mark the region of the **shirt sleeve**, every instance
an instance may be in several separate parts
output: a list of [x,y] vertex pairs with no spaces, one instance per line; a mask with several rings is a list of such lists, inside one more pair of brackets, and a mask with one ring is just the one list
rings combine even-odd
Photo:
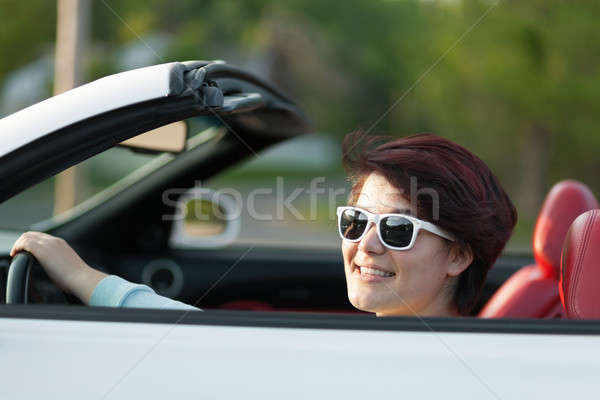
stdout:
[[89,306],[119,307],[138,308],[148,308],[203,311],[202,310],[184,303],[156,294],[154,290],[147,286],[130,282],[115,275],[109,275],[98,283],[91,295]]

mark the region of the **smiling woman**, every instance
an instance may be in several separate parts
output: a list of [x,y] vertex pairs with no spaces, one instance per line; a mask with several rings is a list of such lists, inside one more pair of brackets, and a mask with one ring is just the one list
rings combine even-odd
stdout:
[[417,135],[395,140],[383,137],[366,138],[361,132],[347,136],[343,144],[344,164],[353,183],[349,204],[356,206],[338,212],[340,233],[344,240],[342,247],[349,300],[356,308],[380,315],[434,315],[441,316],[468,315],[478,299],[489,269],[500,254],[511,234],[517,219],[516,210],[500,183],[484,162],[463,147],[448,140],[432,135]]

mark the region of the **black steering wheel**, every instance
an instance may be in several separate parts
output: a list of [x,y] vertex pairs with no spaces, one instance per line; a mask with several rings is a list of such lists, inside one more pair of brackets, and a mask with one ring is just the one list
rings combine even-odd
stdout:
[[23,251],[14,256],[8,270],[6,290],[6,304],[27,304],[30,274],[35,261],[34,257],[30,252]]

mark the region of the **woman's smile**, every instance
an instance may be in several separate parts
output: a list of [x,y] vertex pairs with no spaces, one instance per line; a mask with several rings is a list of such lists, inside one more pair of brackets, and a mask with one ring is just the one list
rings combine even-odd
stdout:
[[395,273],[384,269],[376,265],[368,264],[370,265],[359,265],[354,263],[353,273],[354,277],[359,279],[365,282],[384,282],[393,279],[396,275]]

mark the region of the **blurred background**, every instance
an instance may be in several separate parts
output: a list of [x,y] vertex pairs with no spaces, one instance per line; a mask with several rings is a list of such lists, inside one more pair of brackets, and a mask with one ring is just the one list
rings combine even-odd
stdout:
[[[593,149],[600,147],[600,136],[596,133],[600,120],[600,24],[600,2],[595,1],[381,0],[326,2],[319,0],[250,0],[246,1],[198,0],[82,0],[0,0],[0,116],[5,116],[73,86],[116,72],[164,62],[198,59],[222,59],[255,72],[275,82],[302,105],[317,126],[316,134],[290,142],[209,182],[213,188],[233,186],[247,191],[258,185],[276,187],[275,175],[285,176],[287,192],[318,175],[327,176],[326,187],[347,187],[340,163],[340,145],[343,135],[358,128],[373,129],[373,133],[401,136],[425,131],[445,136],[469,148],[491,166],[511,196],[519,212],[519,225],[508,247],[514,251],[529,250],[533,225],[544,196],[553,184],[562,179],[579,179],[600,194],[600,160]],[[76,186],[74,198],[61,199],[61,183],[53,178],[0,206],[0,225],[19,229],[73,206],[126,175],[153,157],[134,154],[124,149],[113,149],[82,164],[74,175],[65,178]],[[261,230],[260,241],[340,245],[327,209],[314,221],[278,221]],[[252,234],[252,221],[245,221],[241,240],[257,239]],[[71,41],[72,53],[61,53],[61,40]],[[301,210],[309,200],[300,198],[296,204]],[[280,233],[291,226],[288,236]]]

